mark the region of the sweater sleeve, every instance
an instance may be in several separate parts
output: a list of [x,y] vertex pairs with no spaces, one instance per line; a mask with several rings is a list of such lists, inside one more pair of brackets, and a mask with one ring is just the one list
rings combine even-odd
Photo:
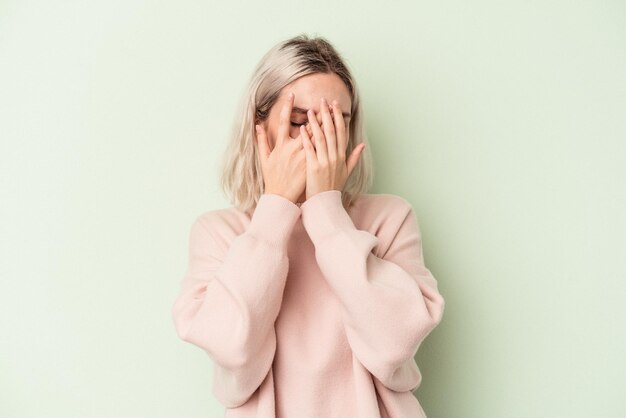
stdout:
[[171,313],[177,334],[183,340],[201,348],[212,358],[214,365],[213,394],[226,408],[233,408],[244,404],[253,394],[268,374],[275,355],[276,341],[274,323],[280,310],[288,269],[287,245],[294,225],[301,213],[300,207],[284,197],[274,194],[262,194],[246,230],[228,243],[223,234],[230,227],[225,217],[217,215],[215,211],[199,216],[192,225],[189,238],[189,258],[187,271],[181,282],[180,291],[171,309]]
[[[436,280],[424,264],[420,231],[416,216],[410,204],[399,197],[389,205],[379,209],[389,210],[386,221],[376,235],[364,230],[357,229],[341,202],[341,191],[331,190],[315,194],[301,205],[303,224],[315,246],[315,257],[323,275],[342,305],[342,318],[348,340],[354,355],[374,377],[389,389],[397,391],[411,391],[418,387],[421,381],[421,375],[414,358],[420,344],[441,320],[444,309],[444,299],[438,291]],[[379,257],[372,251],[379,243],[388,244],[383,255]]]

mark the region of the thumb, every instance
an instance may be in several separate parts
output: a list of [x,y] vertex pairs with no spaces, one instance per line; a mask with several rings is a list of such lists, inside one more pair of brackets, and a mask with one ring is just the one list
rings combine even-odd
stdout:
[[352,152],[347,162],[348,173],[348,177],[349,176],[356,165],[361,155],[364,148],[365,148],[365,144],[361,142]]

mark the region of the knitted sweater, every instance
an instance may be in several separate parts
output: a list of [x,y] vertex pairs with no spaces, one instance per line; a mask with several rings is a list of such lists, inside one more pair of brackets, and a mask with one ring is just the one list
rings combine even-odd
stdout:
[[212,394],[226,407],[225,417],[300,418],[416,418],[427,416],[412,391],[420,385],[422,377],[414,358],[421,343],[443,318],[444,300],[437,287],[437,282],[424,263],[421,236],[415,212],[405,199],[391,194],[364,194],[347,210],[342,203],[340,190],[330,190],[316,194],[299,205],[277,194],[263,194],[254,209],[244,212],[232,207],[207,211],[199,215],[191,227],[189,242],[189,263],[171,312],[178,337],[204,350],[213,362]]

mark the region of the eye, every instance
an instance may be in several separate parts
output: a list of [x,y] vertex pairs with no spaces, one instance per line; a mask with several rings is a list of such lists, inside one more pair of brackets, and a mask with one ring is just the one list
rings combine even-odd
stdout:
[[291,126],[298,127],[306,124],[304,123],[289,122],[291,123]]

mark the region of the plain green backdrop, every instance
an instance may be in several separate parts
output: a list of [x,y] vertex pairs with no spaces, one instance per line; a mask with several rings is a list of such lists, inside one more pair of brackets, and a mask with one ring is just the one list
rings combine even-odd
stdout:
[[259,58],[276,42],[301,33],[325,36],[344,55],[362,90],[367,131],[375,161],[375,193],[397,193],[413,203],[423,232],[425,262],[437,279],[447,305],[442,323],[423,343],[416,357],[424,379],[415,393],[430,418],[569,418],[626,416],[625,382],[626,372],[626,222],[626,4],[622,1],[444,1],[438,2],[310,1],[222,2],[198,1],[4,1],[0,10],[0,417],[91,417],[222,417],[224,408],[211,395],[212,367],[210,358],[198,348],[177,339],[169,312],[187,263],[187,239],[192,220],[204,211],[229,205],[218,189],[217,170],[239,95]]

